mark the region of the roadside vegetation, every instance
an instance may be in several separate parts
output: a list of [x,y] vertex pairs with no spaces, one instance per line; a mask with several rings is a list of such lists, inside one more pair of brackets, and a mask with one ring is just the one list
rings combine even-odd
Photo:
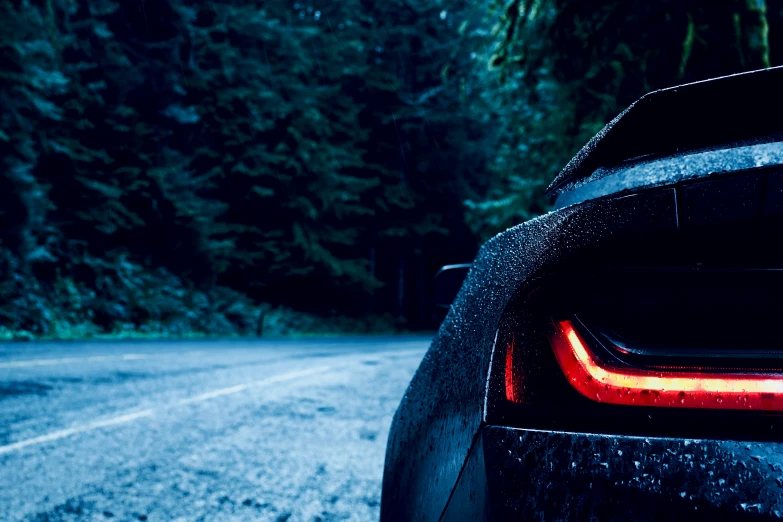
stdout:
[[470,261],[483,239],[548,210],[542,190],[579,147],[606,122],[645,92],[681,83],[783,63],[783,6],[761,0],[734,0],[707,7],[692,0],[580,2],[576,0],[449,1],[159,0],[152,2],[100,0],[10,0],[0,5],[0,338],[279,335],[342,332],[368,333],[432,327],[428,284],[439,265]]

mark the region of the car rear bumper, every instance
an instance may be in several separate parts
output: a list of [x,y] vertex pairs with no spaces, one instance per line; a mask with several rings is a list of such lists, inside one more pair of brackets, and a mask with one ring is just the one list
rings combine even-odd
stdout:
[[747,442],[677,438],[660,438],[543,431],[487,426],[482,429],[447,507],[443,520],[651,520],[783,519],[783,444],[775,442]]

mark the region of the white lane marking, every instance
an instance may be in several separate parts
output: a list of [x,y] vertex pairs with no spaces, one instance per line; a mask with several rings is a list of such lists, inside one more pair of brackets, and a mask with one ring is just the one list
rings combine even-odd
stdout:
[[[114,359],[125,360],[138,360],[169,355],[175,355],[179,352],[166,352],[162,353],[132,353],[116,355],[109,355],[78,357],[71,357],[52,359],[17,360],[13,361],[0,362],[0,369],[7,368],[14,368],[38,366],[43,366],[84,362],[93,362],[110,360]],[[400,354],[405,355],[410,352],[414,352],[419,350],[389,350],[391,351],[376,352],[371,355],[379,355]],[[189,356],[203,354],[203,350],[185,352],[184,354]],[[425,341],[404,341],[398,344],[414,344],[423,342]],[[333,356],[342,356],[351,354],[338,353]]]
[[44,435],[6,445],[0,447],[0,455],[8,453],[30,446],[49,442],[82,433],[106,427],[130,422],[140,418],[152,416],[159,411],[173,408],[179,406],[202,402],[214,398],[240,392],[248,389],[286,381],[315,374],[326,372],[333,367],[323,366],[304,370],[287,373],[226,388],[216,390],[181,400],[165,407],[146,409],[94,422],[57,431]]
[[[0,362],[0,369],[69,364],[84,362],[95,362],[113,360],[138,360],[169,355],[177,355],[181,352],[164,352],[162,353],[134,353],[111,355],[103,355],[79,357],[70,357],[51,359],[14,360],[10,361]],[[430,341],[410,340],[405,340],[393,344],[402,345],[425,343],[428,347]],[[186,351],[184,354],[189,356],[203,354],[203,350]],[[375,355],[380,355],[397,352],[393,350],[386,352],[375,352]],[[334,356],[346,355],[342,353]]]
[[[129,413],[94,422],[57,431],[44,435],[20,441],[0,447],[0,455],[12,452],[26,447],[62,439],[73,435],[124,423],[151,416],[161,410],[165,410],[180,406],[202,402],[210,399],[240,392],[254,387],[258,387],[325,372],[331,369],[337,369],[333,366],[323,366],[274,376],[267,378],[208,392],[181,400],[161,408],[152,408]],[[412,350],[392,350],[377,352],[370,354],[351,354],[346,356],[357,359],[353,364],[369,361],[378,361],[372,357],[396,356],[401,357],[424,355],[426,350],[420,349]],[[344,368],[352,363],[341,364],[338,368]],[[145,355],[139,354],[125,354],[130,356]],[[345,353],[335,357],[346,357]],[[107,358],[113,356],[97,356]],[[83,359],[73,358],[78,361]]]
[[[132,354],[126,354],[122,355],[122,359],[125,360],[134,360],[143,359],[148,357],[148,354],[136,354],[130,353]],[[195,354],[199,352],[193,352]]]
[[323,366],[284,374],[257,381],[255,381],[226,388],[216,390],[185,399],[180,400],[177,404],[183,405],[201,402],[214,398],[240,392],[250,388],[267,385],[325,372],[333,368],[330,366]]
[[75,363],[82,362],[92,362],[116,359],[127,360],[134,360],[143,359],[154,356],[158,356],[162,354],[138,354],[131,353],[127,354],[79,357],[72,357],[53,359],[42,359],[24,360],[0,362],[0,368],[14,368],[34,366],[40,366]]
[[0,455],[24,448],[26,447],[56,440],[80,433],[118,424],[129,422],[139,418],[151,416],[156,411],[153,409],[148,409],[103,420],[80,426],[77,426],[57,431],[41,436],[28,439],[0,447]]
[[[86,362],[92,362],[112,360],[123,360],[128,361],[139,360],[170,355],[179,355],[179,352],[163,352],[161,353],[128,353],[124,354],[58,358],[56,359],[42,359],[20,360],[0,362],[0,369],[5,368],[12,368],[66,364]],[[189,351],[184,353],[189,356],[202,354],[204,351]]]

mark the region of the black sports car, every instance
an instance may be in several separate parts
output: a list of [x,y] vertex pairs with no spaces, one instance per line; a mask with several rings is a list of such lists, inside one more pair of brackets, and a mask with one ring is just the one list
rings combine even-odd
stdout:
[[395,415],[387,449],[381,511],[382,522],[417,520],[710,520],[783,517],[783,185],[783,68],[775,68],[652,92],[639,100],[596,135],[561,172],[548,190],[558,195],[552,212],[498,234],[482,248]]

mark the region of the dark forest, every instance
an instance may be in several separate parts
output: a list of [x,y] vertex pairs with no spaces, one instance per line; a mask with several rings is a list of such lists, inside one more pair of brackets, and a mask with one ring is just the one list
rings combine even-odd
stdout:
[[243,335],[431,329],[429,290],[432,276],[442,264],[471,261],[482,241],[502,230],[546,212],[551,202],[542,194],[549,181],[597,130],[641,95],[652,90],[721,75],[783,64],[783,3],[776,1],[644,1],[515,0],[504,2],[389,0],[296,1],[281,0],[8,0],[0,5],[0,337],[11,338],[164,335]]

